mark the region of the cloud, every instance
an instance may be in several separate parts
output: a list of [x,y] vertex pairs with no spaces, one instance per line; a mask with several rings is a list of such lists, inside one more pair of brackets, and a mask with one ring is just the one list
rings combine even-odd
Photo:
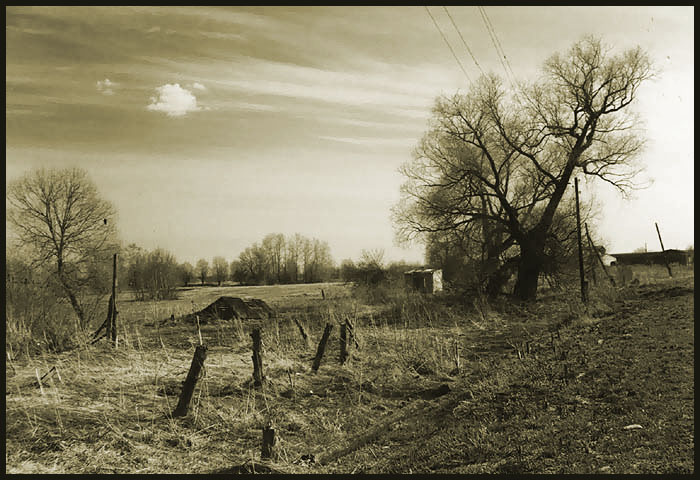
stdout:
[[192,84],[192,88],[196,90],[205,91],[208,89],[202,84],[198,82],[195,82]]
[[197,100],[190,90],[183,88],[177,83],[173,84],[166,84],[156,88],[157,95],[151,98],[151,104],[147,105],[147,110],[164,112],[169,116],[183,116],[192,111],[197,111],[202,109],[197,105]]
[[117,86],[118,84],[109,80],[108,77],[104,79],[96,82],[97,90],[104,95],[113,95],[114,93],[113,87]]

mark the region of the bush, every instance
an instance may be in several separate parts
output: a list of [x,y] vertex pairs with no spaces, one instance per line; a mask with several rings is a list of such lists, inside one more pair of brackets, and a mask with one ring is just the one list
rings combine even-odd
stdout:
[[[15,358],[22,355],[34,355],[45,351],[58,352],[69,349],[80,343],[85,334],[81,329],[74,311],[66,299],[56,294],[55,288],[51,288],[51,280],[43,282],[28,279],[25,285],[24,279],[18,280],[14,278],[6,280],[6,352]],[[87,318],[94,317],[94,307],[91,312],[86,309]]]

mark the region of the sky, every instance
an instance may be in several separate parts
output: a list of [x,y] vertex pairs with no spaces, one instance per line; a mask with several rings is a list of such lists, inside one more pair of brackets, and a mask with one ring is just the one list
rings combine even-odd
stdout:
[[[397,245],[389,211],[398,200],[402,176],[397,169],[408,160],[426,130],[436,96],[466,91],[479,72],[442,6],[429,7],[439,31],[424,7],[6,7],[6,183],[39,166],[78,166],[87,170],[103,197],[115,204],[121,240],[147,248],[164,247],[186,262],[220,255],[231,260],[268,233],[300,234],[328,241],[334,259],[359,258],[362,249],[385,249],[385,260],[423,261],[422,245]],[[651,186],[625,200],[607,186],[581,182],[581,196],[596,196],[602,205],[597,231],[610,252],[626,252],[647,244],[650,251],[660,249],[654,223],[658,222],[666,248],[684,248],[694,243],[694,88],[694,7],[489,7],[484,8],[517,79],[535,79],[544,61],[555,52],[565,52],[585,35],[597,35],[617,52],[639,45],[649,53],[659,74],[640,89],[635,108],[643,122],[648,144],[640,159]],[[450,6],[448,10],[483,71],[505,74],[477,6]],[[466,74],[439,32],[443,32]]]

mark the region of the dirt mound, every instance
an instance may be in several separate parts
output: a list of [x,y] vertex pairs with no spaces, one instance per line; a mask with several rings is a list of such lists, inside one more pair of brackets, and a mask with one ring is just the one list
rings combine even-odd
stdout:
[[208,306],[190,316],[198,315],[201,320],[222,319],[226,320],[237,319],[260,320],[274,317],[275,313],[263,300],[257,299],[248,299],[236,297],[222,296]]

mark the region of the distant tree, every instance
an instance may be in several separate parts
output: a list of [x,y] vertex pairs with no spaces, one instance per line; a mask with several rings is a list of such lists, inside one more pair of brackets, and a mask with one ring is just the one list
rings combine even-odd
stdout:
[[212,265],[214,276],[219,286],[226,280],[229,266],[225,258],[221,256],[217,256],[213,258]]
[[188,286],[190,281],[194,278],[195,273],[194,268],[189,262],[185,262],[180,265],[180,272],[181,276],[184,286]]
[[633,253],[643,253],[647,252],[647,248],[646,245],[644,246],[635,248],[633,251]]
[[7,221],[14,230],[20,243],[33,251],[33,262],[37,267],[49,263],[53,265],[53,271],[72,307],[82,327],[86,327],[86,318],[83,307],[78,298],[78,291],[90,260],[99,257],[107,259],[113,246],[109,244],[116,236],[114,207],[99,196],[97,189],[85,170],[77,168],[60,169],[52,168],[35,170],[10,183],[7,188]]
[[341,262],[340,269],[340,275],[341,279],[345,282],[352,282],[357,281],[358,277],[358,268],[355,263],[352,259],[345,259]]
[[269,261],[260,245],[256,242],[251,246],[246,248],[239,256],[239,262],[241,266],[242,275],[246,283],[259,284],[263,282],[268,277],[269,267]]
[[198,259],[196,266],[196,271],[200,280],[203,286],[206,280],[209,270],[209,264],[207,260],[203,259]]
[[230,279],[235,282],[240,282],[242,281],[239,276],[240,274],[240,262],[236,259],[235,259],[230,262],[229,267],[229,272],[228,274]]
[[400,238],[409,239],[436,232],[456,231],[484,253],[485,261],[496,265],[496,278],[509,278],[511,272],[516,273],[515,295],[524,300],[535,300],[539,277],[548,263],[546,251],[559,207],[572,198],[570,186],[577,173],[607,182],[624,192],[633,187],[632,180],[638,171],[634,162],[643,147],[643,140],[635,130],[639,123],[628,107],[636,98],[640,85],[652,75],[649,56],[638,47],[613,56],[597,39],[588,38],[575,44],[566,55],[555,54],[546,61],[542,79],[533,85],[509,92],[495,75],[484,76],[465,93],[437,99],[431,128],[425,135],[412,160],[401,168],[407,182],[402,187],[402,200],[393,211]]
[[285,267],[284,259],[286,242],[283,234],[278,233],[276,234],[269,234],[264,237],[261,244],[261,248],[266,256],[267,262],[269,269],[266,281],[269,283],[281,283]]

